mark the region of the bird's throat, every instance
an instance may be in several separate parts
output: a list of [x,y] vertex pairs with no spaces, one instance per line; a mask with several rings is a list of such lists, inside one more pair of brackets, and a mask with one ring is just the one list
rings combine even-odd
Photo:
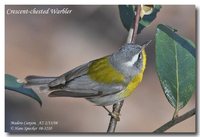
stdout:
[[142,59],[143,57],[142,62],[142,68],[140,72],[136,75],[135,76],[129,83],[127,86],[127,88],[123,91],[119,93],[120,95],[120,97],[124,98],[131,95],[131,94],[136,88],[142,80],[143,78],[143,74],[146,67],[146,54],[144,49],[142,52]]

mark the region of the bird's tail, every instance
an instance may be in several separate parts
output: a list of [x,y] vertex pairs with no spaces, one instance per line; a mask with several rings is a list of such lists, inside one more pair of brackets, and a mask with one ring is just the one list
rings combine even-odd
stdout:
[[52,81],[55,80],[56,77],[45,77],[41,76],[29,75],[31,76],[27,76],[25,79],[26,81],[26,85],[31,85],[29,86],[34,85],[40,85],[47,84]]
[[36,90],[42,91],[43,92],[47,92],[49,90],[48,85],[48,83],[56,79],[56,77],[45,77],[41,76],[29,75],[31,76],[27,76],[25,79],[26,83],[24,86],[26,87],[33,88]]

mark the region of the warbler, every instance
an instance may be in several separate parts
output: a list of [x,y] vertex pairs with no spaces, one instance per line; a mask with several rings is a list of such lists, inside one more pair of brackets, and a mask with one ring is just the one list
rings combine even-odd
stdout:
[[57,77],[48,77],[34,76],[32,75],[25,78],[27,85],[40,85],[41,89],[44,89],[44,84],[49,92],[49,97],[71,97],[84,98],[94,103],[99,106],[108,106],[123,100],[130,95],[142,80],[146,64],[146,58],[145,47],[152,41],[149,41],[141,46],[133,43],[128,43],[122,46],[119,50],[112,54],[89,62],[85,64],[79,66]]

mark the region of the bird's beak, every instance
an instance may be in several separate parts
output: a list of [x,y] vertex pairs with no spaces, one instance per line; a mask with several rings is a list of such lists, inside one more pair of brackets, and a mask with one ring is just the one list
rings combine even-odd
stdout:
[[141,46],[141,50],[138,52],[140,53],[153,41],[151,40],[150,40],[146,42]]
[[148,40],[150,41],[144,42],[146,43],[142,45],[142,50],[148,46],[152,41],[153,40]]

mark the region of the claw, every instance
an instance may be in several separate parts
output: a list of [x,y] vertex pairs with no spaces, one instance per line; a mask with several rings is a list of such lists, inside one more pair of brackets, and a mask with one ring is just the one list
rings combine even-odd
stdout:
[[119,118],[120,114],[121,113],[116,112],[112,112],[107,108],[104,106],[102,107],[108,112],[110,116],[114,118],[116,121],[120,121],[120,116]]
[[112,112],[108,114],[116,120],[116,121],[120,121],[120,116],[119,118],[120,114],[120,113],[115,112]]

